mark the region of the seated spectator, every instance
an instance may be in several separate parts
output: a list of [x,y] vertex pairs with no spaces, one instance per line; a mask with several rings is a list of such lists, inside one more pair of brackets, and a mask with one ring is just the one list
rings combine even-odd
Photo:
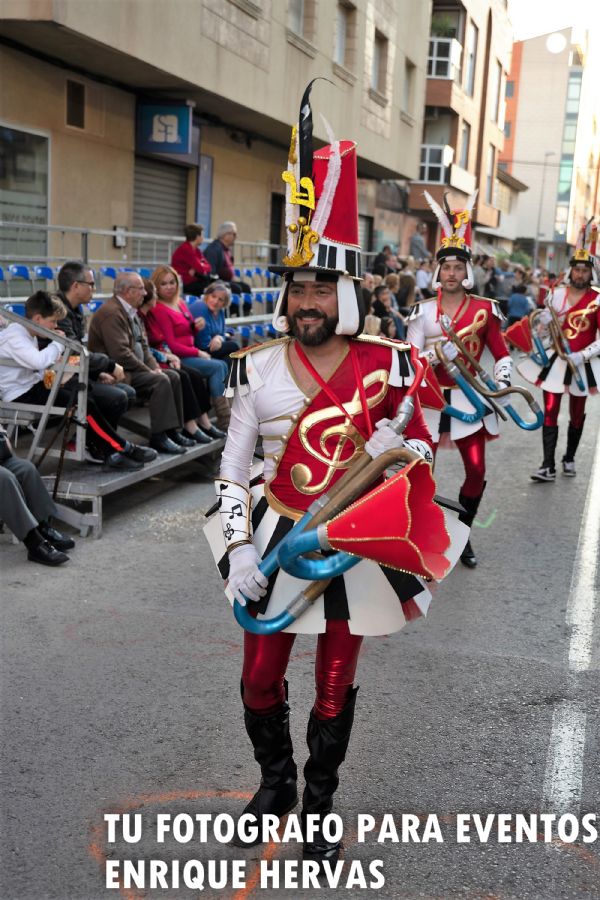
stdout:
[[527,295],[527,287],[523,284],[516,284],[507,303],[507,307],[508,327],[530,313],[534,307],[534,303]]
[[156,288],[158,299],[156,307],[147,315],[146,322],[150,341],[156,345],[157,333],[167,343],[171,351],[180,358],[183,368],[195,370],[208,381],[211,399],[217,416],[217,427],[222,430],[226,430],[229,424],[230,406],[224,395],[225,384],[228,374],[228,366],[224,360],[212,359],[208,352],[195,346],[195,339],[199,331],[206,327],[206,320],[200,316],[195,319],[180,295],[178,278],[174,270],[168,266],[159,266],[153,273],[151,279]]
[[365,317],[363,329],[364,334],[376,336],[380,335],[381,331],[381,320],[378,316],[368,313]]
[[403,318],[408,316],[412,307],[415,303],[416,287],[415,280],[412,276],[403,273],[399,277],[398,289],[396,293],[396,306],[397,310]]
[[[226,282],[233,294],[239,295],[244,293],[251,294],[251,286],[244,282],[235,280],[234,265],[234,259],[232,250],[237,234],[237,225],[230,220],[219,225],[217,236],[205,249],[205,256],[211,266],[212,270],[218,277],[220,281]],[[251,304],[246,301],[243,305],[243,315],[249,315],[251,311]]]
[[56,506],[50,496],[35,465],[27,460],[20,459],[13,455],[12,447],[5,431],[0,424],[0,518],[20,541],[24,543],[28,551],[28,560],[51,566],[58,566],[68,561],[70,557],[63,551],[75,548],[75,542],[51,526],[49,520],[57,514]]
[[[22,323],[12,322],[0,335],[0,356],[12,360],[15,365],[0,365],[0,399],[10,402],[45,406],[52,388],[44,383],[45,370],[53,366],[62,354],[64,345],[57,341],[51,341],[43,350],[39,349],[37,337],[26,327],[27,320],[56,332],[58,321],[65,317],[66,311],[62,301],[41,290],[27,299],[25,306],[26,320]],[[157,455],[149,449],[135,445],[122,438],[103,417],[91,395],[87,397],[87,442],[93,454],[90,461],[104,463],[111,467],[123,469],[138,469]],[[77,378],[70,378],[64,386],[59,387],[55,397],[55,404],[60,407],[68,407],[72,402],[74,394],[79,388]]]
[[201,296],[207,286],[218,278],[215,274],[211,274],[211,264],[202,252],[200,248],[203,238],[203,225],[190,224],[185,227],[184,232],[186,241],[175,249],[171,259],[171,265],[179,275],[183,284],[184,291],[189,295]]
[[393,318],[396,324],[397,333],[400,337],[404,337],[406,331],[406,327],[404,319],[400,313],[394,309],[392,295],[388,287],[383,284],[374,289],[374,300],[372,306],[372,313],[380,318],[389,317]]
[[387,260],[392,252],[390,245],[384,245],[381,251],[376,256],[373,262],[373,274],[379,276],[383,279],[389,272],[387,264]]
[[143,301],[145,293],[143,281],[139,273],[123,272],[117,275],[114,284],[114,296],[102,304],[92,317],[89,330],[88,343],[91,350],[105,353],[120,363],[125,370],[127,382],[133,386],[140,397],[149,399],[151,439],[149,445],[159,452],[176,455],[184,453],[187,447],[194,446],[196,441],[180,432],[183,421],[183,410],[181,384],[176,372],[169,369],[162,370],[150,351],[137,311]]
[[374,272],[373,275],[373,290],[377,287],[382,284],[383,280],[383,276]]
[[229,305],[231,296],[227,285],[223,282],[217,281],[207,288],[202,299],[191,304],[189,308],[192,316],[202,318],[205,322],[205,326],[195,335],[195,343],[198,348],[209,353],[213,359],[221,359],[228,360],[230,354],[240,349],[238,342],[233,339],[232,332],[226,330],[225,319],[225,310]]
[[396,322],[392,317],[386,316],[381,319],[381,323],[380,330],[381,335],[387,338],[393,339],[397,339],[397,333]]
[[362,277],[361,284],[362,296],[365,309],[369,308],[371,301],[372,293],[375,286],[373,275],[369,272],[365,272]]
[[[171,351],[163,336],[153,329],[155,346],[150,347],[152,354],[162,369],[171,369],[177,372],[181,383],[184,423],[184,431],[198,443],[202,444],[209,443],[214,439],[224,438],[226,433],[213,426],[208,415],[211,405],[209,391],[205,380],[195,369],[183,369],[179,357]],[[155,307],[157,303],[156,288],[152,281],[144,279],[145,292],[144,299],[138,311],[145,333],[146,329],[145,321],[147,316]]]
[[[124,381],[125,375],[123,367],[103,353],[88,353],[88,396],[92,396],[98,408],[108,422],[116,429],[120,418],[136,399],[135,390]],[[67,262],[60,269],[58,275],[59,290],[57,295],[66,307],[66,316],[57,325],[67,338],[74,339],[83,344],[87,340],[84,314],[81,306],[90,302],[93,297],[95,285],[93,271],[80,262]]]

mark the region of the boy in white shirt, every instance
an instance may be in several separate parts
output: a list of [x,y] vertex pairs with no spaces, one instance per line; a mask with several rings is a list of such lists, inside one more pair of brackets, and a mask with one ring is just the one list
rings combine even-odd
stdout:
[[[0,335],[0,359],[10,359],[15,365],[0,364],[0,400],[45,406],[51,389],[44,384],[44,372],[58,360],[63,350],[63,345],[57,341],[52,341],[40,351],[37,338],[27,327],[27,320],[57,332],[57,322],[66,316],[65,307],[59,299],[43,291],[38,291],[27,299],[25,307],[26,318],[22,323],[12,322]],[[87,398],[87,439],[95,460],[119,469],[140,469],[143,464],[139,455],[146,450],[122,439],[101,414],[92,397]],[[67,406],[78,383],[74,378],[58,389],[55,400],[56,406]]]

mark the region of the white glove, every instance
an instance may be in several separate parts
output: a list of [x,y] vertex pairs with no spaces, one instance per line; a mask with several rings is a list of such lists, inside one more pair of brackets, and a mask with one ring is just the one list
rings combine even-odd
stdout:
[[372,459],[375,459],[387,451],[393,449],[398,449],[404,447],[404,441],[402,436],[397,434],[394,430],[389,427],[390,418],[383,418],[376,423],[376,429],[371,437],[365,445],[365,449]]
[[257,603],[265,594],[268,583],[268,579],[258,568],[261,558],[253,544],[244,544],[233,549],[229,554],[230,571],[227,585],[238,602],[242,605],[246,606],[246,598]]
[[548,309],[544,309],[541,313],[539,317],[539,323],[544,326],[548,326],[551,323],[553,319],[551,311]]
[[451,341],[446,341],[442,346],[442,351],[446,359],[450,362],[454,360],[458,356],[459,352],[457,348]]
[[573,364],[577,367],[583,364],[585,360],[583,353],[579,351],[576,351],[569,354],[569,358]]

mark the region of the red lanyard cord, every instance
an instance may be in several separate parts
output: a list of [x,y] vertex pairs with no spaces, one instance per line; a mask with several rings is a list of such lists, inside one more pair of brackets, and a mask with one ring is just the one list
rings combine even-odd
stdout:
[[300,343],[296,341],[294,345],[299,360],[333,404],[337,406],[345,417],[349,419],[360,434],[367,440],[372,435],[373,431],[364,384],[360,371],[355,349],[351,342],[349,346],[349,352],[355,379],[359,394],[363,414],[367,424],[367,433],[361,428],[353,417],[347,411],[340,400],[321,376],[312,365],[304,353]]

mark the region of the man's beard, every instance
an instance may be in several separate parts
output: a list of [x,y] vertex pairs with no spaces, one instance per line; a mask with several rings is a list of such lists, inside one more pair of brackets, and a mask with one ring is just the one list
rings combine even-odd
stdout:
[[[288,316],[292,335],[303,344],[307,346],[318,346],[324,343],[328,340],[335,334],[335,330],[339,320],[337,316],[328,317],[316,310],[305,310],[292,316]],[[322,319],[321,324],[317,327],[303,325],[301,320],[302,316]]]
[[582,290],[590,286],[592,280],[592,276],[591,272],[585,275],[585,281],[582,282],[581,277],[576,276],[576,281],[571,273],[569,280],[572,286],[576,288]]

